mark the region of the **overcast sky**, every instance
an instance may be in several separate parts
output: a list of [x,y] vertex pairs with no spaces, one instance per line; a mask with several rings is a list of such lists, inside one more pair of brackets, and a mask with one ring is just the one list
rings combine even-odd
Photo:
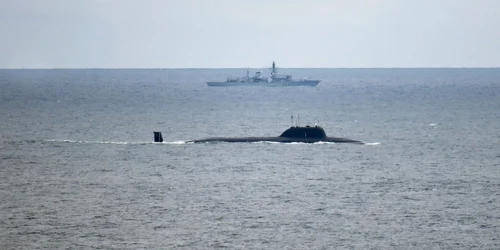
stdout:
[[268,67],[274,59],[279,67],[500,67],[500,0],[147,0],[0,0],[0,68],[222,68]]

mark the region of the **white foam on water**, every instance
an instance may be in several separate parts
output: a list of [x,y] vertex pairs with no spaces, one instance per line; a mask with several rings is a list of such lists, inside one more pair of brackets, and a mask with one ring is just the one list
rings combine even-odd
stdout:
[[[150,142],[130,142],[108,141],[97,141],[75,140],[71,140],[65,139],[67,140],[53,139],[47,139],[46,142],[74,143],[85,144],[104,144],[127,145],[137,145],[152,144],[165,145],[163,144],[172,145],[194,144],[194,142],[181,140],[177,141]],[[321,141],[312,143],[298,142],[289,142],[285,143],[273,141],[259,141],[257,142],[249,142],[256,144],[275,144],[298,145],[313,145],[334,144],[338,144],[334,142],[327,142]],[[374,143],[365,143],[365,145],[380,145],[379,141]],[[212,143],[214,142],[209,142]]]
[[64,140],[52,139],[44,140],[44,141],[51,142],[73,143],[86,144],[107,144],[126,145],[135,145],[146,144],[153,143],[151,142],[128,142],[108,141],[96,141],[76,140]]
[[280,142],[272,141],[261,141],[257,142],[252,142],[254,143],[258,143],[273,144],[280,144]]
[[165,141],[161,143],[164,144],[170,144],[174,145],[187,144],[191,142],[180,140],[178,141]]
[[338,144],[334,142],[327,142],[322,141],[313,143],[314,144]]

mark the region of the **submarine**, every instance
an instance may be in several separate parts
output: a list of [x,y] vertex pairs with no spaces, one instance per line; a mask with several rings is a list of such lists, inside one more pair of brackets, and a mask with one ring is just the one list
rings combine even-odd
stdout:
[[[297,126],[293,126],[284,131],[280,136],[274,137],[215,137],[196,140],[190,140],[185,142],[195,143],[218,142],[268,142],[291,143],[309,143],[326,142],[343,143],[366,144],[360,141],[345,138],[335,137],[328,137],[325,132],[323,128],[319,126],[308,126],[303,127]],[[161,132],[154,132],[154,142],[163,142],[163,138]]]

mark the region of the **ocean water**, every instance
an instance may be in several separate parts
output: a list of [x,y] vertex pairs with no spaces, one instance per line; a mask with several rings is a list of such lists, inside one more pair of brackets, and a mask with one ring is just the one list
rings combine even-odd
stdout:
[[[323,81],[316,87],[256,87],[210,88],[203,82],[246,74],[244,69],[0,70],[0,249],[500,249],[500,69],[488,69],[280,69],[284,73]],[[340,136],[363,141],[366,145],[323,143],[312,144],[246,143],[219,143],[189,144],[186,140],[217,136],[276,136],[289,127],[291,114],[300,114],[300,125],[319,123],[330,136]],[[166,143],[152,143],[153,131],[162,131]]]

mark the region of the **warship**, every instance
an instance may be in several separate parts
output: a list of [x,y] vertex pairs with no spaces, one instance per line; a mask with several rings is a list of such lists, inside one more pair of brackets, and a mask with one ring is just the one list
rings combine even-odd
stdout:
[[245,77],[234,78],[230,77],[225,81],[221,82],[207,82],[207,86],[218,87],[241,86],[268,86],[272,87],[295,86],[309,86],[313,87],[318,85],[321,80],[317,80],[299,79],[298,80],[292,79],[292,75],[278,75],[276,65],[274,61],[273,62],[271,70],[271,74],[270,78],[262,76],[262,71],[255,72],[255,75],[251,77],[248,69]]

